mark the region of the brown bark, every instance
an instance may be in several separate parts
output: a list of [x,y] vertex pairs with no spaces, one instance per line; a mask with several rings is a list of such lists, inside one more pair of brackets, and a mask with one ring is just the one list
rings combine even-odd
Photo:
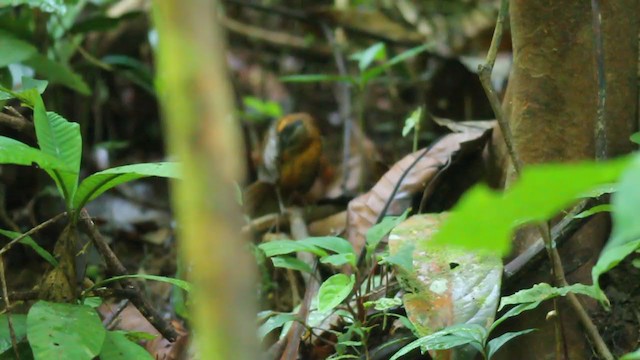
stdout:
[[[510,12],[514,57],[514,63],[503,105],[504,112],[511,124],[515,146],[524,165],[549,162],[569,162],[594,158],[596,150],[594,132],[598,100],[598,93],[590,1],[542,1],[512,0]],[[605,118],[607,122],[607,139],[609,156],[619,155],[633,149],[628,136],[637,129],[637,108],[638,0],[620,0],[616,1],[602,1],[602,31],[605,57],[606,91]],[[608,220],[601,217],[590,221],[561,251],[569,282],[590,283],[590,271],[608,234]],[[550,302],[547,307],[520,317],[510,325],[512,330],[536,327],[541,330],[511,343],[500,353],[500,358],[539,359],[555,358],[555,338],[553,322],[545,320],[546,312],[550,310]],[[559,302],[570,360],[590,358],[591,351],[573,312],[564,301]],[[495,132],[493,153],[502,170],[501,179],[512,179],[499,132]],[[514,254],[522,253],[538,235],[537,230],[519,232],[514,244]],[[519,287],[526,288],[537,282],[553,282],[547,268],[536,273]]]

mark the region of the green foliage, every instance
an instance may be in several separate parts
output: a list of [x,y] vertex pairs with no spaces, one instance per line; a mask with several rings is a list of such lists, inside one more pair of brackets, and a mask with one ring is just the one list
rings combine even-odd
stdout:
[[[99,316],[94,308],[84,305],[54,303],[43,301],[39,301],[32,306],[27,315],[11,315],[11,322],[16,342],[21,343],[27,338],[33,355],[27,358],[42,359],[92,359],[99,355],[100,360],[152,359],[151,355],[134,342],[150,338],[148,334],[134,333],[128,333],[120,331],[105,331]],[[0,353],[2,358],[13,358],[13,353],[11,338],[6,313],[0,316]]]
[[454,208],[451,214],[434,238],[434,243],[462,246],[498,252],[502,254],[507,253],[510,247],[512,231],[517,227],[527,223],[545,221],[573,202],[582,194],[596,186],[616,181],[629,163],[629,157],[597,163],[561,164],[538,165],[525,168],[520,179],[509,189],[502,193],[494,192],[484,185],[478,185],[467,192]]
[[250,119],[255,120],[260,119],[260,117],[267,118],[278,118],[282,116],[283,112],[281,107],[279,103],[272,101],[268,101],[259,99],[251,96],[243,97],[243,102],[244,106],[248,109],[247,113]]
[[27,336],[33,352],[34,359],[85,359],[89,360],[100,354],[101,349],[105,338],[106,332],[96,311],[90,307],[82,305],[77,305],[39,301],[32,306],[27,316]]
[[72,220],[77,221],[78,212],[87,202],[92,200],[106,191],[120,184],[145,177],[152,176],[179,178],[179,171],[177,163],[152,163],[128,165],[112,168],[93,174],[78,184],[82,149],[82,140],[78,123],[71,123],[58,114],[46,111],[42,100],[36,88],[17,93],[5,88],[0,87],[0,91],[11,96],[18,98],[34,110],[34,122],[39,149],[34,148],[9,138],[0,135],[0,163],[7,163],[19,165],[30,165],[35,162],[53,179],[68,208],[73,214]]
[[640,207],[640,189],[637,184],[640,184],[640,155],[636,155],[633,161],[623,174],[618,185],[618,191],[612,196],[612,202],[613,230],[610,239],[601,253],[597,263],[592,270],[592,276],[594,285],[600,292],[600,298],[604,301],[604,295],[600,290],[598,281],[600,276],[614,267],[622,261],[627,256],[640,248],[640,222],[638,222],[638,211]]
[[560,296],[565,296],[570,292],[596,297],[597,293],[593,287],[581,284],[576,284],[561,288],[556,288],[544,283],[502,298],[500,308],[510,305],[515,305],[487,328],[476,324],[459,324],[448,327],[435,333],[418,339],[404,347],[391,357],[391,360],[397,359],[419,347],[424,351],[450,349],[465,345],[470,345],[482,355],[484,359],[491,359],[501,347],[514,338],[535,331],[531,329],[505,333],[489,341],[491,333],[502,323],[506,320],[522,313],[536,308],[544,301]]
[[180,279],[146,274],[132,274],[128,275],[115,276],[104,280],[97,283],[91,288],[84,292],[87,292],[91,290],[105,285],[109,283],[125,279],[141,279],[157,281],[168,283],[172,285],[176,286],[185,291],[190,292],[192,288],[191,283]]
[[[30,237],[31,236],[27,236],[23,238],[18,242],[31,248],[39,255],[49,263],[53,266],[58,266],[58,261],[49,252],[36,243],[37,242]],[[23,235],[15,231],[4,230],[0,229],[0,235],[2,235],[13,240]]]
[[344,274],[335,274],[323,282],[318,292],[318,311],[323,312],[327,312],[333,309],[345,300],[352,290],[355,284],[355,275],[348,276]]

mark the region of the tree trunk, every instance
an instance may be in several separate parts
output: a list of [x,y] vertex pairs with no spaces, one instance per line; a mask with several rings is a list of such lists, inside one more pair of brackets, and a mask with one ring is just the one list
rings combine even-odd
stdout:
[[[516,148],[524,164],[552,162],[567,162],[596,158],[595,129],[598,101],[598,87],[591,5],[589,1],[530,0],[512,0],[510,10],[514,63],[503,105],[504,112],[511,125]],[[602,1],[602,32],[604,47],[604,62],[607,86],[605,112],[608,155],[612,157],[633,150],[628,137],[637,130],[638,79],[637,72],[638,50],[638,0],[619,0],[615,1]],[[560,250],[569,282],[590,283],[590,271],[598,256],[608,233],[608,220],[604,217],[596,217]],[[550,301],[546,307],[520,317],[510,324],[512,329],[537,328],[541,330],[508,344],[499,356],[504,359],[554,359],[556,343],[553,321],[545,321],[545,314],[552,309]],[[574,314],[563,299],[559,301],[569,359],[588,359],[592,353]],[[536,229],[518,233],[514,246],[515,255],[526,249],[539,234]],[[510,169],[499,132],[495,132],[493,149],[502,170]],[[519,288],[526,288],[538,282],[553,282],[546,267],[533,275]],[[502,171],[502,177],[508,184],[514,177],[510,171]],[[596,305],[591,301],[586,301],[592,307]]]

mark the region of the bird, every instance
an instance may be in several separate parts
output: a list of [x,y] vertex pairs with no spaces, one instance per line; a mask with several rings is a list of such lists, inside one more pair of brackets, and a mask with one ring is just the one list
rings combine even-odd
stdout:
[[285,205],[297,197],[301,197],[311,189],[318,175],[323,157],[322,138],[320,131],[313,117],[306,113],[294,113],[285,116],[272,123],[265,136],[261,155],[258,162],[258,181],[250,185],[245,192],[245,198],[249,196],[253,198],[247,199],[253,206],[257,206],[267,198],[268,184],[272,185],[275,190],[280,211],[284,213]]

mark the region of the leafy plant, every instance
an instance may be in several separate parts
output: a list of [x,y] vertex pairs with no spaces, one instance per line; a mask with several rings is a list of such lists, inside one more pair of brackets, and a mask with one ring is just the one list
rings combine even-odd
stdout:
[[[0,86],[0,91],[7,97],[14,97],[33,110],[34,125],[39,149],[0,135],[0,163],[5,163],[29,166],[35,163],[53,179],[70,215],[71,222],[63,232],[59,242],[73,241],[73,235],[80,211],[85,204],[117,185],[147,176],[179,177],[179,169],[177,163],[150,163],[129,165],[112,168],[91,175],[79,182],[82,141],[78,124],[70,122],[54,112],[47,112],[39,92],[44,89],[41,82],[32,81],[33,87],[17,92]],[[82,359],[91,359],[98,355],[102,359],[134,358],[139,359],[152,358],[149,354],[122,332],[105,331],[96,311],[91,306],[40,301],[31,307],[27,316],[15,315],[11,318],[14,330],[15,340],[19,341],[26,336],[35,359],[65,358]],[[0,230],[1,235],[14,239],[21,238],[20,242],[34,250],[55,267],[49,274],[62,271],[67,267],[74,268],[75,246],[71,246],[72,254],[68,256],[56,249],[56,258],[41,247],[30,237],[12,231]],[[188,291],[191,285],[182,280],[150,275],[127,275],[104,280],[84,292],[88,295],[92,289],[125,278],[140,278],[168,282]],[[0,325],[0,353],[10,350],[12,340],[6,319],[2,318]],[[45,281],[42,287],[50,285]]]

